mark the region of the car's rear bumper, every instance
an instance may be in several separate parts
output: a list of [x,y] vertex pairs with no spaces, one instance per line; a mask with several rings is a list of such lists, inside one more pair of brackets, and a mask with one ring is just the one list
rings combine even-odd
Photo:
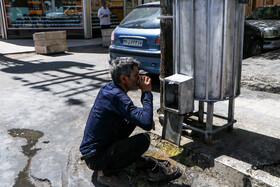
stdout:
[[266,39],[265,37],[264,42],[263,49],[275,49],[280,48],[280,38],[272,39]]
[[124,54],[140,56],[147,57],[160,58],[161,52],[160,50],[151,51],[151,50],[132,49],[128,49],[122,48],[112,45],[110,45],[109,48],[109,52],[115,53]]
[[133,57],[142,63],[140,68],[148,72],[156,74],[159,74],[160,62],[160,57],[161,53],[160,50],[156,51],[138,50],[132,49],[128,49],[130,50],[120,48],[112,45],[111,44],[109,48],[110,58],[110,63],[113,58],[120,57]]

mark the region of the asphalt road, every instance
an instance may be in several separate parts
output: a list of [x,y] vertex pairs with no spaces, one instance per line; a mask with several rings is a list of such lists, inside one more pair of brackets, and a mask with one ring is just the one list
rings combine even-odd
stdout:
[[[1,186],[43,186],[92,186],[91,177],[92,173],[80,159],[79,148],[88,114],[98,91],[106,82],[110,81],[110,77],[108,71],[108,52],[106,48],[98,47],[81,47],[72,49],[66,53],[47,56],[30,53],[0,56],[1,97],[0,102],[1,119],[0,134],[1,138],[0,145],[0,176]],[[131,95],[136,98],[135,104],[140,104],[140,92],[132,92]],[[157,87],[158,82],[154,81],[154,89],[159,90]],[[156,99],[159,93],[154,93]]]

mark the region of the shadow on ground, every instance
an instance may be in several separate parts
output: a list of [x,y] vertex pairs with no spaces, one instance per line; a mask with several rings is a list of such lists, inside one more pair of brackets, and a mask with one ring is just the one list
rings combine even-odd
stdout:
[[33,40],[27,39],[26,40],[20,39],[21,40],[15,39],[11,39],[7,40],[0,40],[6,43],[8,43],[16,45],[30,47],[34,47],[34,43]]
[[260,56],[250,57],[254,59],[255,58],[257,59],[261,57],[262,58],[269,60],[279,60],[280,58],[280,49],[275,49],[277,50],[273,49],[275,50],[265,50],[264,53],[263,52]]
[[70,52],[86,53],[104,54],[108,54],[109,56],[108,52],[109,53],[108,47],[94,47],[94,48],[90,46],[83,46],[81,47],[72,47],[68,49],[68,52],[72,53]]
[[[170,182],[170,183],[163,182],[159,183],[152,183],[148,181],[147,180],[146,178],[148,174],[147,175],[147,171],[144,171],[136,170],[135,165],[131,165],[131,166],[122,171],[117,174],[120,176],[121,180],[126,180],[129,184],[130,187],[189,187],[188,183],[183,181],[180,178]],[[95,187],[105,187],[105,185],[103,185],[97,182],[97,176],[98,176],[97,172],[93,172],[92,178],[92,182]],[[151,151],[147,151],[150,152],[147,154],[153,154],[155,153],[151,153]],[[166,160],[169,158],[163,158]],[[158,151],[156,154],[159,155]]]
[[[104,84],[104,82],[109,82],[104,76],[108,74],[108,69],[104,69],[100,70],[95,69],[95,65],[85,63],[69,61],[58,61],[46,62],[42,59],[35,60],[31,61],[23,61],[7,57],[8,56],[0,56],[0,64],[3,68],[0,71],[10,74],[14,74],[13,79],[22,82],[24,86],[41,91],[50,93],[68,98],[79,94],[91,91],[97,89],[101,88]],[[72,105],[82,104],[84,101],[78,101],[74,98],[70,98],[67,104]]]
[[223,155],[239,160],[252,165],[252,169],[257,170],[259,169],[269,173],[274,176],[280,177],[280,141],[279,139],[248,131],[240,129],[235,129],[230,133],[223,131],[219,132],[213,136],[213,141],[211,145],[207,145],[203,143],[204,135],[197,133],[183,133],[185,137],[192,138],[193,142],[183,145],[183,151],[179,154],[171,158],[188,167],[197,166],[204,168],[214,167],[214,159],[219,157]]

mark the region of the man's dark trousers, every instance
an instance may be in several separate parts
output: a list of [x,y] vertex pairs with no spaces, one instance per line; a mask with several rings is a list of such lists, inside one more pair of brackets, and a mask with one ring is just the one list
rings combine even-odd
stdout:
[[118,134],[117,141],[110,146],[103,152],[95,155],[89,158],[85,159],[86,163],[90,169],[99,171],[101,170],[105,176],[109,176],[127,167],[132,164],[137,160],[148,150],[150,143],[150,138],[147,133],[143,133],[139,134],[129,137],[132,132],[135,128],[135,125],[130,124],[126,124],[119,129]]
[[109,29],[111,26],[112,25],[101,25],[101,29]]

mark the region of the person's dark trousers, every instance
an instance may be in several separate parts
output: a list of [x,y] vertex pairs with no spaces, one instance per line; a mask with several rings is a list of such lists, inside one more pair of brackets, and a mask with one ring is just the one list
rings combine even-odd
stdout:
[[124,128],[120,129],[118,135],[118,140],[105,150],[105,151],[85,160],[89,168],[93,170],[103,171],[104,176],[109,176],[127,167],[135,162],[148,150],[150,143],[150,138],[147,133],[143,133],[128,137],[134,129],[136,127],[133,125],[129,125]]
[[108,29],[112,26],[109,25],[101,25],[101,29]]

